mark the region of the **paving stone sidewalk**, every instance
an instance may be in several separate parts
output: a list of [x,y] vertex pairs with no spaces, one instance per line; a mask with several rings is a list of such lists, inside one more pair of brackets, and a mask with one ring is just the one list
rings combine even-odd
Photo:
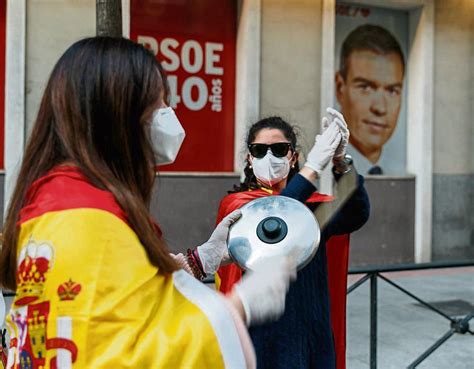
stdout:
[[[377,369],[406,368],[426,350],[450,329],[450,321],[420,305],[416,301],[382,280],[378,278],[378,322]],[[388,273],[384,275],[423,300],[434,304],[448,315],[461,317],[474,311],[474,267]],[[347,327],[348,331],[347,356],[347,369],[361,369],[370,368],[369,345],[370,340],[369,303],[369,281],[348,295],[348,316]],[[474,335],[468,334],[456,334],[450,338],[417,367],[421,369],[474,369]],[[359,278],[361,276],[350,276],[349,285]],[[474,332],[474,317],[470,322],[470,330]]]

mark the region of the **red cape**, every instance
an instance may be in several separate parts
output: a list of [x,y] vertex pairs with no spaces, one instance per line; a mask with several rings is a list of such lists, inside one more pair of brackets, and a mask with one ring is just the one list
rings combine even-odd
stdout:
[[[349,234],[340,236],[333,236],[326,242],[328,273],[328,278],[331,312],[331,320],[335,344],[337,369],[345,369],[346,335],[346,300],[347,280],[349,253]],[[272,195],[278,195],[278,193],[259,189],[250,191],[234,193],[228,195],[222,199],[217,215],[216,224],[220,222],[225,216],[234,210],[255,199]],[[242,270],[235,264],[220,267],[217,273],[220,281],[219,290],[224,293],[230,292],[234,284],[242,278]],[[315,192],[306,202],[311,203],[332,201],[333,197]]]

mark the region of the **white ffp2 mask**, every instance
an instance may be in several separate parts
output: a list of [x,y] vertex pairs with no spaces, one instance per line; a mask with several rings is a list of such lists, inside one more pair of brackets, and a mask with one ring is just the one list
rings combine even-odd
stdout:
[[155,165],[161,165],[170,164],[174,162],[185,137],[185,132],[174,111],[171,107],[157,109],[153,114],[152,121],[150,128],[150,138],[155,158]]
[[272,186],[286,178],[288,176],[290,169],[289,159],[286,157],[278,158],[273,155],[269,149],[267,153],[263,158],[260,159],[252,157],[252,166],[254,174],[258,180],[267,185]]

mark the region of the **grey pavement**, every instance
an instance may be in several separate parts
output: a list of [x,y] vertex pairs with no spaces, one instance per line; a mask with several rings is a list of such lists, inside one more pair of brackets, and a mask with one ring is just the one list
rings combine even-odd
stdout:
[[[413,299],[382,280],[378,278],[378,326],[377,369],[406,368],[450,329],[450,322],[445,318],[421,306]],[[433,303],[449,315],[460,317],[474,311],[474,267],[388,273],[383,275],[427,302]],[[348,295],[347,342],[347,369],[361,369],[370,368],[369,344],[370,340],[369,299],[370,286],[368,281]],[[466,334],[454,334],[416,368],[445,369],[474,369],[474,335]],[[361,277],[359,276],[350,276],[349,285]],[[470,330],[474,332],[474,319],[470,320]]]

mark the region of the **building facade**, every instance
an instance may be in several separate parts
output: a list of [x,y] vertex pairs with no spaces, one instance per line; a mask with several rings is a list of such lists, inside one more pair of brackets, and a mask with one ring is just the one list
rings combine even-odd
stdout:
[[[174,167],[162,167],[151,209],[162,226],[171,249],[181,251],[206,241],[212,230],[220,198],[238,181],[244,158],[244,138],[247,127],[264,116],[279,115],[299,127],[302,156],[312,146],[315,135],[321,131],[320,120],[327,106],[338,106],[335,76],[338,66],[338,33],[343,24],[381,23],[390,29],[393,17],[403,18],[394,29],[402,29],[405,61],[402,108],[396,133],[391,139],[393,152],[399,152],[402,158],[404,172],[365,176],[372,205],[372,216],[368,224],[352,237],[351,260],[353,265],[379,264],[474,258],[474,14],[474,2],[470,0],[367,0],[360,1],[310,0],[171,1],[122,0],[124,35],[147,45],[164,63],[172,81],[178,115],[188,133],[188,145]],[[43,90],[54,63],[69,45],[81,38],[95,35],[95,0],[3,0],[5,70],[4,171],[0,179],[4,194],[3,207],[8,201],[17,167],[36,115]],[[331,191],[331,182],[328,176],[320,185],[325,192]],[[222,147],[207,145],[213,141],[223,143]]]

